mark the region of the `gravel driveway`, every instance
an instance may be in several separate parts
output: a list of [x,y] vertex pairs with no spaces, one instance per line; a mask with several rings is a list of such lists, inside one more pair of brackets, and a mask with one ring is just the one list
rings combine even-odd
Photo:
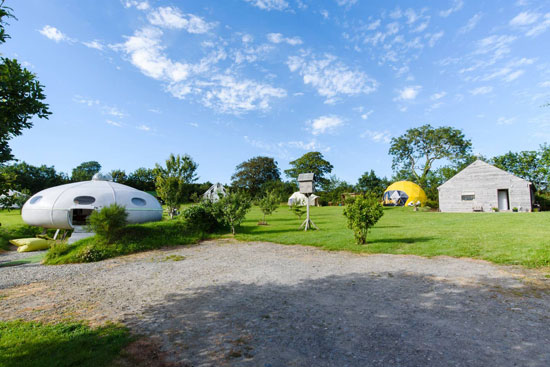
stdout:
[[92,264],[53,266],[27,265],[0,269],[0,319],[20,318],[50,321],[69,318],[86,319],[98,324],[107,321],[121,321],[138,333],[157,338],[172,360],[196,366],[550,366],[550,281],[542,272],[497,266],[481,261],[441,257],[430,259],[413,256],[373,255],[327,252],[310,247],[224,241],[208,241],[196,246],[144,253]]

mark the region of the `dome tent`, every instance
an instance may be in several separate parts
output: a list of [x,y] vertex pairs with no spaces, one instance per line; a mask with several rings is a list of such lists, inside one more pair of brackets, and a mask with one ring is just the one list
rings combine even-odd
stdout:
[[227,193],[224,187],[221,183],[216,183],[211,186],[203,195],[203,199],[208,200],[212,202],[216,202],[222,197],[226,195]]
[[[297,205],[302,206],[306,206],[307,204],[307,199],[306,195],[303,194],[298,191],[292,194],[288,200],[288,205],[290,206],[296,203]],[[310,206],[319,206],[319,196],[315,195],[316,194],[311,194],[309,198],[309,202]]]
[[128,223],[141,223],[153,221],[158,221],[162,219],[162,205],[151,195],[128,186],[112,182],[112,178],[108,175],[96,174],[91,181],[85,181],[67,184],[49,188],[41,191],[32,196],[24,205],[22,209],[22,218],[25,223],[34,226],[57,229],[72,229],[86,225],[86,219],[94,211],[115,203],[125,207],[128,214]]
[[422,188],[418,185],[412,182],[408,181],[399,181],[392,184],[388,187],[384,193],[383,198],[383,204],[386,206],[405,206],[411,204],[419,202],[423,205],[427,202],[427,197],[425,193]]

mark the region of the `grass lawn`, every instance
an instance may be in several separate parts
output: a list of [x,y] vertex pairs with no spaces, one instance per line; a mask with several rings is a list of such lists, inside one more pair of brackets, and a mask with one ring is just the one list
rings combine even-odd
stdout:
[[40,229],[36,228],[30,227],[23,222],[19,210],[13,210],[9,211],[5,210],[0,210],[0,251],[9,249],[11,245],[7,242],[11,239],[18,238],[34,237],[35,235],[40,233]]
[[301,222],[286,206],[281,206],[274,215],[267,217],[268,226],[258,226],[257,222],[263,217],[258,207],[253,208],[237,232],[237,239],[245,241],[267,241],[285,244],[298,244],[315,246],[328,250],[342,250],[367,253],[411,254],[425,256],[446,255],[456,257],[469,257],[487,260],[501,264],[518,264],[528,267],[539,267],[550,266],[550,212],[534,213],[457,213],[415,212],[410,208],[385,208],[384,215],[367,237],[367,245],[355,245],[352,230],[347,229],[346,220],[342,213],[342,207],[326,207],[312,208],[311,218],[321,230],[304,232],[298,228]]
[[77,323],[44,324],[35,322],[11,321],[9,322],[0,322],[0,366],[6,367],[85,366],[109,366],[120,353],[122,349],[132,341],[130,334],[126,328],[116,325],[109,325],[98,328],[91,328],[84,324]]

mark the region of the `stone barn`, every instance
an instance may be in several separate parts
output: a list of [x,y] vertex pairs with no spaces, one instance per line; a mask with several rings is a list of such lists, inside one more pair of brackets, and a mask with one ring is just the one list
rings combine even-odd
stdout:
[[532,183],[482,161],[477,160],[461,171],[438,188],[439,194],[439,206],[441,212],[471,212],[475,211],[486,212],[492,211],[492,208],[497,208],[501,211],[509,211],[516,207],[520,211],[531,211],[534,203],[534,188]]

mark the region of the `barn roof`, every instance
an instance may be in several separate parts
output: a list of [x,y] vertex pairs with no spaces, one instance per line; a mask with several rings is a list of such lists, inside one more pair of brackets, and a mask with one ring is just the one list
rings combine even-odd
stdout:
[[438,189],[443,187],[451,182],[468,176],[475,168],[482,167],[488,170],[498,171],[499,173],[507,175],[518,180],[524,181],[525,183],[533,185],[532,183],[522,178],[516,176],[506,171],[492,165],[483,161],[478,159],[459,172],[454,176],[438,187]]

